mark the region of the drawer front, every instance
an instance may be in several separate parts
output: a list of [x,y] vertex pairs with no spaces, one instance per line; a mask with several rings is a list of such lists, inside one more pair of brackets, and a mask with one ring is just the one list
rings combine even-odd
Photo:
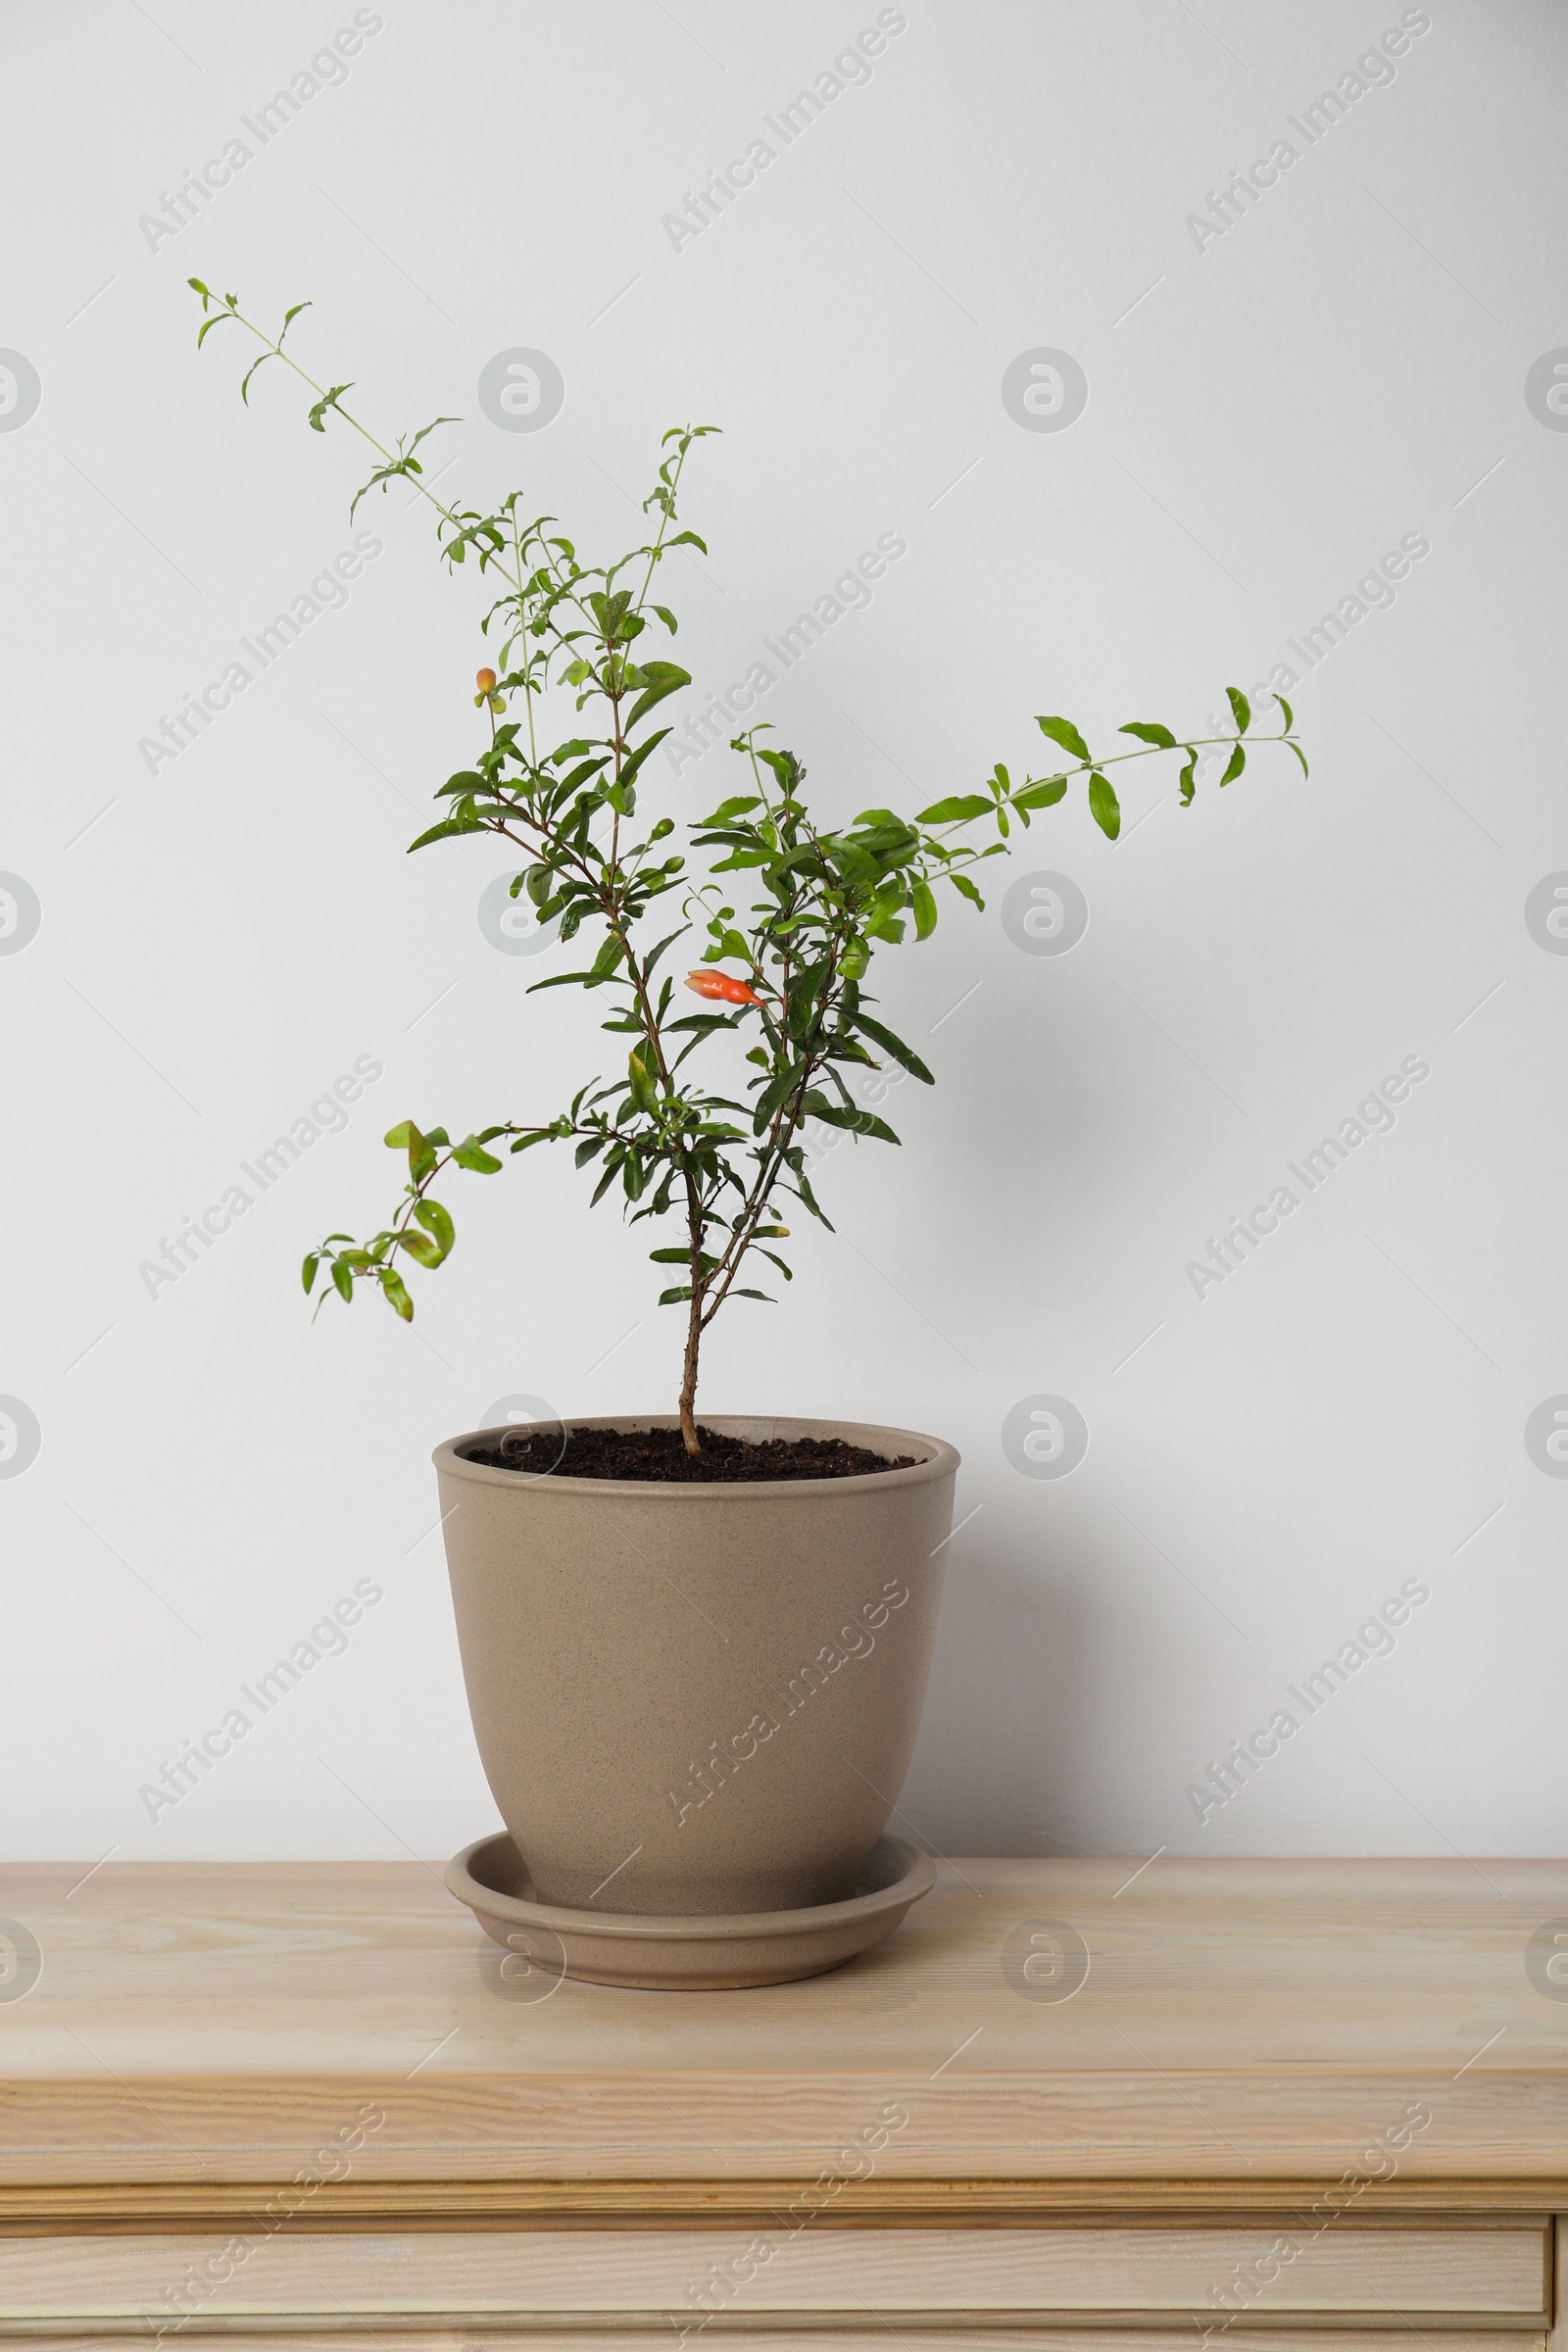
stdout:
[[328,2329],[355,2319],[459,2327],[654,2320],[680,2334],[764,2326],[771,2314],[863,2328],[870,2315],[1095,2321],[1180,2319],[1190,2352],[1193,2321],[1213,2330],[1215,2352],[1241,2352],[1240,2335],[1270,2324],[1380,2329],[1421,2319],[1481,2333],[1540,2331],[1547,2323],[1549,2228],[1543,2223],[1403,2228],[1313,2225],[1306,2216],[1277,2226],[810,2227],[723,2228],[375,2231],[46,2235],[0,2238],[0,2323],[10,2334],[118,2322],[177,2324],[181,2334],[245,2322]]

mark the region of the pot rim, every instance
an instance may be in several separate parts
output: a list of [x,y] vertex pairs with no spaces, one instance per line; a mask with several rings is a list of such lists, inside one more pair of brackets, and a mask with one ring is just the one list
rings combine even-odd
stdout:
[[677,1500],[774,1499],[787,1496],[858,1495],[871,1491],[897,1491],[956,1474],[962,1457],[944,1440],[893,1426],[782,1415],[722,1413],[703,1415],[704,1423],[723,1436],[837,1436],[851,1443],[892,1452],[915,1452],[923,1456],[905,1469],[828,1478],[747,1481],[652,1481],[560,1477],[552,1472],[530,1477],[463,1458],[458,1448],[482,1441],[493,1442],[511,1429],[546,1429],[563,1425],[632,1432],[679,1427],[679,1415],[623,1413],[598,1416],[569,1415],[557,1422],[513,1423],[465,1432],[439,1445],[430,1456],[438,1473],[521,1494],[539,1492],[574,1496],[667,1497]]

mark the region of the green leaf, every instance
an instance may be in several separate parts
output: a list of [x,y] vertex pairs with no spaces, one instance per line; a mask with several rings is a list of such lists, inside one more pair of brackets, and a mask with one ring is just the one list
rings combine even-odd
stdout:
[[758,757],[774,771],[787,797],[795,797],[806,772],[793,751],[772,751],[757,745]]
[[936,903],[928,884],[923,880],[915,880],[911,886],[911,906],[914,917],[917,941],[927,939],[937,926],[938,916]]
[[633,782],[642,765],[656,748],[664,741],[671,731],[669,728],[661,728],[641,743],[623,762],[618,783],[623,790]]
[[340,395],[353,387],[351,382],[332,386],[325,395],[311,408],[308,418],[310,425],[318,432],[324,432],[324,416],[326,411],[338,405]]
[[392,1149],[406,1149],[409,1152],[411,1163],[418,1157],[424,1149],[424,1138],[412,1120],[404,1120],[388,1130],[383,1139],[384,1145]]
[[691,1297],[691,1287],[688,1285],[666,1289],[659,1297],[658,1303],[662,1305],[689,1300]]
[[450,1214],[442,1204],[427,1197],[415,1204],[414,1216],[435,1242],[441,1258],[450,1253],[455,1242],[455,1232]]
[[311,1252],[305,1257],[302,1267],[302,1278],[304,1290],[308,1296],[312,1293],[320,1261],[320,1252]]
[[943,825],[969,821],[992,810],[995,804],[990,795],[967,795],[945,798],[919,813],[915,821],[921,824]]
[[1091,756],[1083,737],[1071,721],[1059,716],[1037,716],[1037,724],[1046,735],[1065,749],[1086,765],[1090,763]]
[[405,1231],[396,1236],[397,1245],[424,1268],[431,1268],[441,1262],[442,1253],[436,1242],[426,1232]]
[[[406,455],[411,458],[413,453],[427,435],[445,423],[463,421],[455,416],[440,416],[415,433],[408,443]],[[491,527],[490,536],[493,544],[499,544]],[[417,472],[421,469],[416,465],[412,470]],[[400,451],[403,446],[400,440]]]
[[610,931],[603,942],[587,978],[586,985],[599,985],[611,976],[624,956],[625,951],[623,940],[617,932]]
[[1120,828],[1120,811],[1116,794],[1106,778],[1097,770],[1090,778],[1089,795],[1091,812],[1104,834],[1113,841],[1117,838]]
[[798,1149],[789,1153],[789,1163],[795,1176],[797,1194],[811,1214],[831,1232],[836,1230],[819,1207],[804,1168],[804,1155]]
[[1275,700],[1284,716],[1284,726],[1287,733],[1294,727],[1294,719],[1292,706],[1282,697],[1276,696]]
[[[248,405],[248,386],[254,375],[267,361],[278,355],[270,349],[262,353],[252,364],[243,376],[240,388],[243,405]],[[215,320],[209,323],[219,322]]]
[[1219,782],[1223,787],[1240,775],[1246,767],[1247,758],[1245,747],[1238,741]]
[[445,820],[430,828],[410,845],[407,854],[411,854],[440,839],[472,833],[485,828],[475,815]]
[[704,1034],[718,1028],[732,1029],[738,1024],[739,1009],[734,1014],[709,1013],[686,1015],[664,1024],[667,1033],[697,1032]]
[[752,1288],[740,1288],[733,1291],[729,1296],[756,1299],[762,1302],[771,1303],[776,1303],[767,1294]]
[[1239,734],[1245,734],[1250,726],[1251,714],[1250,703],[1247,698],[1239,689],[1227,686],[1226,692],[1236,722]]
[[1298,744],[1292,741],[1289,747],[1296,755],[1301,765],[1303,776],[1309,775],[1308,764],[1304,754]]
[[353,1273],[340,1257],[332,1262],[332,1280],[339,1295],[346,1300],[352,1300],[353,1291]]
[[861,1010],[858,1008],[846,1016],[855,1026],[868,1036],[896,1062],[925,1084],[935,1084],[932,1074],[918,1055],[893,1033]]
[[947,877],[957,890],[980,909],[984,911],[985,902],[976,885],[963,873],[954,872]]
[[474,1137],[470,1136],[453,1149],[453,1156],[458,1165],[474,1172],[491,1173],[500,1171],[503,1162],[484,1148]]
[[658,1115],[659,1100],[657,1089],[646,1065],[634,1051],[628,1057],[628,1073],[632,1096],[639,1108],[649,1115]]
[[1068,777],[1061,775],[1027,784],[1012,796],[1010,805],[1023,812],[1054,805],[1063,799],[1068,787]]
[[664,662],[652,661],[640,665],[642,674],[647,683],[628,714],[621,728],[623,737],[630,734],[645,714],[669,694],[691,683],[691,675],[677,664]]
[[754,1132],[760,1135],[775,1112],[801,1083],[803,1072],[801,1064],[786,1062],[772,1077],[760,1095],[754,1108]]
[[1195,747],[1187,746],[1188,758],[1179,777],[1181,799],[1184,806],[1190,805],[1195,795],[1198,755]]
[[814,1090],[806,1097],[806,1109],[827,1125],[848,1131],[856,1135],[899,1144],[901,1140],[887,1124],[870,1112],[855,1110],[833,1103]]
[[383,1268],[378,1277],[384,1295],[399,1316],[406,1321],[412,1321],[414,1317],[414,1303],[399,1274],[393,1268]]
[[714,863],[710,870],[713,873],[721,873],[768,864],[772,862],[771,853],[764,848],[749,852],[737,851],[727,858]]
[[690,924],[682,924],[677,931],[666,936],[657,944],[644,962],[643,973],[645,983],[650,979],[658,963],[668,948],[674,944],[690,930]]
[[1153,747],[1163,749],[1176,748],[1177,739],[1168,728],[1157,722],[1130,722],[1121,726],[1118,731],[1135,737]]

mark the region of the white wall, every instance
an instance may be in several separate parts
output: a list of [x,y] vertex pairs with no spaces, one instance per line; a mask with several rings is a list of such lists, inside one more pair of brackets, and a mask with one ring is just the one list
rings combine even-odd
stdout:
[[[669,571],[699,685],[722,688],[881,532],[908,551],[764,701],[831,810],[924,802],[1042,752],[1030,714],[1066,710],[1102,741],[1132,716],[1190,726],[1287,661],[1313,777],[1277,753],[1183,811],[1170,765],[1131,770],[1123,841],[1102,841],[1078,797],[1031,830],[1015,873],[1065,872],[1088,899],[1088,933],[1062,956],[1020,953],[993,902],[879,970],[888,1017],[928,1048],[941,1084],[896,1095],[904,1152],[844,1148],[822,1178],[842,1237],[807,1236],[789,1306],[732,1310],[711,1342],[707,1404],[874,1418],[946,1433],[965,1454],[943,1643],[906,1814],[948,1851],[1560,1852],[1565,1487],[1526,1451],[1527,1416],[1567,1389],[1562,945],[1526,927],[1526,894],[1568,863],[1559,711],[1568,435],[1526,372],[1568,340],[1562,242],[1568,24],[1549,0],[1435,0],[1396,70],[1311,146],[1289,124],[1402,17],[1398,0],[1129,0],[1120,7],[914,0],[870,73],[786,149],[762,124],[879,14],[875,5],[379,5],[348,72],[262,148],[240,123],[356,17],[352,5],[93,5],[5,12],[8,260],[0,339],[37,368],[42,405],[1,440],[9,666],[0,863],[37,894],[38,933],[0,963],[8,1078],[0,1390],[37,1416],[37,1459],[2,1481],[6,1849],[24,1855],[444,1854],[495,1820],[466,1728],[427,1450],[512,1393],[579,1412],[668,1408],[678,1344],[642,1251],[544,1152],[454,1191],[460,1250],[406,1332],[373,1300],[309,1321],[297,1259],[330,1226],[369,1227],[396,1197],[385,1126],[553,1112],[606,1048],[576,996],[522,997],[545,968],[489,945],[475,904],[503,862],[481,843],[404,858],[433,787],[474,748],[475,583],[448,583],[403,490],[360,512],[385,552],[193,745],[150,770],[139,745],[346,546],[362,457],[271,368],[240,408],[238,334],[194,351],[193,272],[275,318],[308,296],[299,353],[392,430],[457,411],[443,492],[486,502],[516,481],[597,551],[628,545],[662,427],[689,416],[723,424],[692,461],[689,507],[712,557]],[[364,1578],[383,1591],[352,1639],[156,1823],[137,1789]],[[151,1295],[140,1265],[364,1055],[385,1074],[183,1277]],[[499,431],[475,399],[484,364],[521,345],[559,364],[565,406],[538,434]],[[1022,1476],[1003,1448],[1005,1416],[1043,1395],[1068,1398],[1088,1424],[1088,1456],[1062,1480]],[[1002,402],[1004,369],[1043,346],[1081,364],[1089,405],[1066,430],[1022,430]],[[1431,1072],[1315,1195],[1286,1172],[1409,1056]],[[1430,1595],[1314,1717],[1287,1696],[1409,1579]],[[1287,649],[1409,533],[1431,548],[1313,669]],[[720,220],[675,246],[662,217],[759,134],[780,152]],[[1300,1726],[1243,1794],[1198,1813],[1187,1787],[1283,1705]],[[1300,1203],[1241,1268],[1197,1296],[1188,1262],[1282,1183]],[[256,152],[195,220],[152,246],[139,219],[238,132]],[[1198,240],[1208,192],[1284,136],[1300,157],[1233,227]],[[688,814],[719,795],[726,754],[661,785]]]

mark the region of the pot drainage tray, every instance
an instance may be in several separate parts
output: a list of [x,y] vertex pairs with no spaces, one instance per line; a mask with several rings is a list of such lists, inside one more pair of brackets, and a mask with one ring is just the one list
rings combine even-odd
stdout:
[[751,1987],[793,1981],[826,1972],[886,1938],[936,1881],[932,1860],[903,1838],[884,1834],[871,1850],[855,1895],[845,1900],[782,1911],[687,1917],[622,1914],[563,1908],[536,1900],[526,1866],[510,1835],[501,1832],[466,1845],[449,1864],[444,1877],[451,1891],[471,1910],[489,1937],[519,1956],[520,1974],[648,1989],[710,1989]]

